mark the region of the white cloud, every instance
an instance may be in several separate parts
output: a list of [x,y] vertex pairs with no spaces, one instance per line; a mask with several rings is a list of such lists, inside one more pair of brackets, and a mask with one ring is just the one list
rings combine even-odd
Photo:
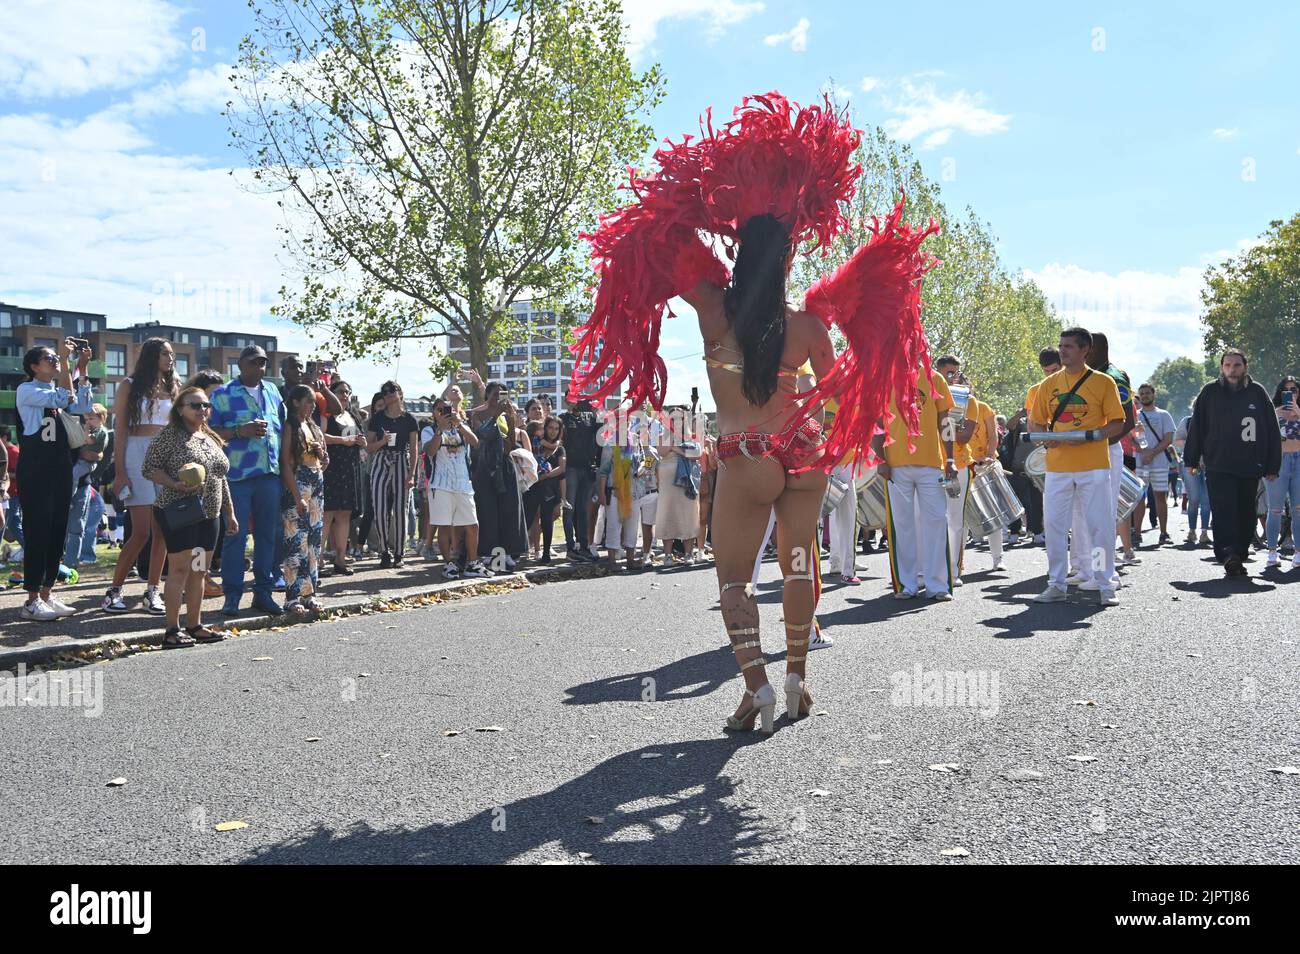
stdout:
[[187,47],[175,30],[182,11],[161,0],[135,0],[125,3],[96,0],[5,0],[4,27],[0,31],[0,92],[11,92],[24,99],[73,96],[98,90],[127,88],[155,75],[173,63]]
[[229,78],[234,68],[229,64],[220,63],[206,68],[191,68],[180,82],[165,80],[147,89],[135,91],[129,100],[113,104],[105,113],[140,119],[150,118],[178,113],[220,112],[235,93]]
[[1161,359],[1185,356],[1200,359],[1203,355],[1203,330],[1200,323],[1203,266],[1184,266],[1171,273],[1135,271],[1124,271],[1117,274],[1083,269],[1076,265],[1051,263],[1036,271],[1027,269],[1024,274],[1040,287],[1064,323],[1107,333],[1112,360],[1128,371],[1135,381],[1149,376]]
[[887,93],[881,96],[884,107],[897,115],[885,121],[885,130],[896,138],[908,141],[921,138],[921,149],[931,149],[948,142],[954,132],[959,131],[978,136],[1006,132],[1009,128],[1010,115],[994,113],[984,106],[985,96],[979,92],[971,93],[964,89],[945,94],[939,92],[931,81],[917,85],[905,79],[897,85],[898,93]]
[[807,50],[810,21],[806,18],[801,18],[791,30],[783,33],[769,35],[764,38],[765,45],[772,46],[782,45],[788,42],[792,51],[797,52],[803,52]]
[[[184,325],[276,335],[282,349],[311,353],[319,348],[300,327],[270,317],[281,284],[296,285],[295,272],[284,267],[276,227],[284,221],[273,197],[245,191],[248,176],[191,156],[180,157],[152,154],[149,141],[121,117],[105,112],[76,123],[38,115],[0,117],[0,287],[9,302],[105,313],[112,328],[147,320],[151,303],[156,320],[171,317]],[[406,343],[400,375],[408,394],[426,394],[434,387],[420,343]],[[379,361],[347,361],[343,370],[360,392],[371,393],[396,369]]]
[[633,60],[638,59],[655,41],[659,24],[666,20],[706,20],[706,35],[711,39],[719,39],[728,27],[737,24],[752,16],[764,11],[763,2],[746,2],[742,0],[623,0],[623,13],[628,29],[628,51]]
[[1220,127],[1214,129],[1212,133],[1213,137],[1218,139],[1225,140],[1235,138],[1238,134],[1239,130],[1236,128],[1226,128]]
[[852,90],[831,81],[821,87],[821,92],[829,97],[837,106],[842,107],[847,104],[853,95]]
[[880,85],[881,81],[879,78],[869,76],[862,78],[860,86],[862,91],[870,93]]

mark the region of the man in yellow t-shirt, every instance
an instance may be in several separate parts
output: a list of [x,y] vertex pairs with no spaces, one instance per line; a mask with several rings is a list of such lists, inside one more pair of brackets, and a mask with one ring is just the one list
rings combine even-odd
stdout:
[[1062,331],[1059,347],[1063,368],[1039,382],[1030,414],[1030,432],[1052,431],[1081,436],[1075,441],[1048,441],[1047,472],[1044,493],[1044,520],[1048,555],[1049,585],[1035,600],[1042,603],[1066,600],[1069,540],[1073,510],[1078,503],[1081,519],[1073,519],[1074,534],[1082,534],[1090,556],[1088,565],[1074,568],[1097,585],[1103,605],[1115,605],[1114,562],[1115,501],[1111,492],[1109,438],[1123,430],[1125,414],[1114,379],[1093,370],[1086,365],[1092,335],[1080,327]]
[[[948,420],[948,432],[952,436],[954,466],[956,471],[959,493],[946,499],[946,514],[950,570],[954,587],[963,585],[961,575],[966,537],[964,509],[969,488],[971,457],[969,445],[978,421],[973,413],[977,406],[968,398],[964,408],[956,408]],[[969,387],[961,371],[960,359],[952,355],[945,355],[936,361],[934,367],[943,375],[952,393],[955,386],[954,403],[963,389],[969,397]]]
[[898,411],[896,394],[891,400],[888,430],[889,444],[881,433],[871,440],[875,456],[880,459],[879,472],[886,480],[887,530],[892,581],[897,599],[916,598],[922,582],[931,600],[951,600],[951,570],[947,553],[946,498],[943,481],[956,479],[951,428],[944,427],[954,403],[945,379],[936,369],[928,378],[922,372],[916,382],[920,433],[910,435]]

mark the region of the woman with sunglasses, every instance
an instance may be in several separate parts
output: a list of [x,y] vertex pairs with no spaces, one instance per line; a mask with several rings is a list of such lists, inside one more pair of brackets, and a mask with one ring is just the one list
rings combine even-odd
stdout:
[[[28,597],[19,617],[35,621],[48,621],[73,614],[74,610],[52,596],[51,589],[57,578],[73,492],[71,452],[60,411],[82,414],[91,412],[93,398],[86,371],[91,351],[72,339],[65,339],[66,363],[61,366],[57,352],[42,346],[27,351],[23,364],[28,379],[17,387],[16,408],[21,423],[19,443],[23,475],[19,488],[19,499],[27,529],[25,537],[23,585]],[[77,374],[70,371],[75,357]]]
[[[227,477],[229,466],[223,439],[208,425],[212,407],[203,389],[192,385],[180,392],[170,411],[168,423],[149,444],[142,465],[142,475],[158,487],[152,517],[166,546],[168,574],[164,590],[166,628],[162,645],[164,649],[190,647],[196,642],[214,642],[222,640],[226,634],[203,625],[201,618],[205,579],[218,540],[223,516],[228,536],[239,530]],[[191,496],[201,497],[202,519],[182,522],[178,515],[169,520],[169,507]],[[186,604],[187,625],[182,632],[179,619],[182,596]]]
[[1289,498],[1291,521],[1291,535],[1294,548],[1292,566],[1300,569],[1300,383],[1295,376],[1287,375],[1276,387],[1273,403],[1276,410],[1282,443],[1282,460],[1279,474],[1276,479],[1264,481],[1267,504],[1266,534],[1268,553],[1266,567],[1278,566],[1280,562],[1278,548],[1283,519]]
[[334,572],[345,575],[353,575],[353,569],[347,565],[348,543],[353,513],[360,509],[358,490],[361,478],[360,453],[366,442],[365,435],[351,408],[352,398],[352,387],[345,381],[338,379],[330,387],[344,409],[339,413],[328,417],[325,430],[325,442],[332,450],[325,472],[324,487],[325,520],[322,539],[330,541],[334,554]]
[[[286,409],[287,419],[283,432],[280,458],[281,476],[284,487],[282,510],[284,563],[282,569],[286,583],[286,613],[320,612],[323,608],[316,597],[324,515],[324,471],[329,463],[325,435],[311,417],[316,408],[315,391],[309,386],[299,384],[288,391]],[[304,582],[308,584],[306,598],[302,597]]]
[[371,496],[381,556],[380,569],[402,565],[406,543],[408,506],[415,479],[420,427],[414,416],[405,410],[402,389],[395,381],[387,381],[381,387],[379,395],[384,406],[370,417],[367,451],[371,456]]
[[117,390],[114,406],[115,437],[114,444],[118,465],[112,491],[116,501],[127,508],[131,521],[131,535],[119,552],[111,585],[101,603],[102,610],[109,613],[120,613],[129,611],[121,592],[128,573],[152,537],[144,608],[152,614],[161,615],[166,611],[159,591],[166,548],[162,535],[155,532],[153,517],[156,492],[152,482],[143,476],[142,464],[150,442],[167,425],[179,385],[175,373],[174,351],[168,339],[148,338],[142,345],[131,376],[123,379]]

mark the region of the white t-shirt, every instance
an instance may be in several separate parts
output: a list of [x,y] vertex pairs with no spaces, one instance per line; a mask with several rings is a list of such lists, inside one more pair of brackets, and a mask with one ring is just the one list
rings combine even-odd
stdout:
[[[1145,450],[1155,448],[1167,435],[1173,434],[1176,430],[1175,423],[1171,414],[1165,410],[1157,408],[1149,411],[1145,410],[1139,405],[1136,417],[1136,423],[1144,428],[1144,435],[1146,442]],[[1146,466],[1152,466],[1166,456],[1162,453],[1149,465],[1143,465],[1139,457],[1139,467]]]
[[[429,483],[430,489],[436,491],[440,490],[460,493],[473,494],[473,487],[468,468],[468,449],[463,442],[463,437],[457,429],[442,432],[442,442],[436,453],[433,473]],[[433,439],[434,432],[432,427],[425,427],[421,433],[420,442],[422,448]],[[448,440],[455,441],[453,445],[449,446]]]

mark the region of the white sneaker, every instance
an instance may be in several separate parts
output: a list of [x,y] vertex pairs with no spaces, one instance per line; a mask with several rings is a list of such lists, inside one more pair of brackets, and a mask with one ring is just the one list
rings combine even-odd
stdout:
[[1067,592],[1050,585],[1044,591],[1034,598],[1034,602],[1039,603],[1049,603],[1067,601]]
[[1265,568],[1269,568],[1279,566],[1280,562],[1280,557],[1277,550],[1270,550],[1265,563]]
[[122,597],[120,587],[110,587],[107,591],[101,603],[101,610],[108,613],[124,613],[129,610]]
[[58,614],[39,597],[30,603],[25,603],[20,612],[20,618],[33,621],[52,621],[60,618]]
[[1120,560],[1121,564],[1126,566],[1139,565],[1142,563],[1142,559],[1135,554],[1137,553],[1129,553],[1123,555]]
[[1114,590],[1101,590],[1099,600],[1100,605],[1115,606],[1119,604],[1118,598]]
[[1101,588],[1099,584],[1093,579],[1087,579],[1078,584],[1078,589],[1085,591],[1099,591]]
[[963,586],[964,582],[959,576],[953,577],[952,585],[955,587]]
[[1088,582],[1088,577],[1078,573],[1072,573],[1066,577],[1066,586],[1080,586],[1086,582]]
[[1005,566],[1003,560],[999,559],[992,564],[991,570],[994,572],[1000,572],[1005,570]]
[[826,648],[832,648],[833,642],[830,638],[823,635],[818,626],[813,626],[813,635],[810,640],[809,647],[809,651]]
[[164,615],[166,611],[164,602],[158,588],[154,586],[148,586],[144,599],[144,605],[147,611],[154,615]]
[[929,596],[932,601],[941,602],[952,601],[953,597],[951,593],[947,591],[939,591]]
[[1300,568],[1300,550],[1297,550],[1292,559],[1292,564],[1293,568]]
[[73,615],[78,611],[63,603],[56,598],[52,597],[44,603],[59,617],[65,617]]
[[894,599],[899,600],[908,600],[917,598],[919,594],[914,591],[900,590],[894,593]]

